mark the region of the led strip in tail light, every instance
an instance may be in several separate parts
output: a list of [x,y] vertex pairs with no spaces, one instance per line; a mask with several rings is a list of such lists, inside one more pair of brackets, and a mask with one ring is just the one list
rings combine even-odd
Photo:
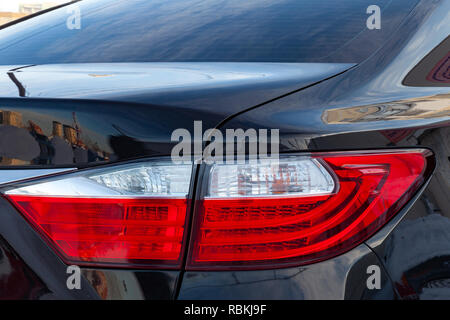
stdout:
[[183,241],[185,236],[186,217],[188,206],[188,195],[192,169],[191,165],[177,166],[164,162],[144,162],[128,165],[113,166],[103,169],[88,170],[83,173],[74,173],[17,188],[6,192],[7,197],[68,264],[85,264],[129,266],[168,267],[179,268],[182,260]]
[[278,162],[270,160],[262,160],[255,164],[220,165],[212,166],[208,176],[209,183],[206,195],[197,206],[190,254],[187,269],[269,268],[312,263],[338,255],[362,243],[388,222],[413,195],[424,182],[431,168],[431,152],[426,150],[403,150],[405,151],[324,153],[310,156],[290,156],[281,158]]

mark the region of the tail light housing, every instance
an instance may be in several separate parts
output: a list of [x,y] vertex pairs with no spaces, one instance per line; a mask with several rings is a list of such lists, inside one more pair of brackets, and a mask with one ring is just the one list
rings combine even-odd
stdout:
[[188,165],[175,166],[168,162],[151,161],[110,167],[65,175],[45,181],[29,184],[6,192],[7,197],[63,259],[68,264],[88,265],[92,264],[99,265],[126,267],[143,267],[180,268],[184,249],[184,240],[186,233],[187,212],[189,205],[188,196],[192,166]]
[[389,221],[413,196],[428,178],[434,167],[434,158],[431,151],[423,149],[320,153],[282,156],[277,160],[265,159],[239,164],[218,164],[205,166],[199,178],[196,201],[189,200],[193,165],[177,165],[161,159],[76,172],[8,187],[3,193],[67,264],[148,268],[182,268],[185,256],[187,270],[211,270],[274,268],[313,263],[344,253],[365,241]]
[[350,250],[370,237],[391,219],[422,185],[433,166],[430,152],[426,150],[325,153],[302,156],[285,156],[278,161],[261,160],[256,164],[216,165],[210,169],[208,188],[202,200],[198,203],[189,258],[187,268],[193,270],[197,269],[268,268],[307,264],[327,259]]

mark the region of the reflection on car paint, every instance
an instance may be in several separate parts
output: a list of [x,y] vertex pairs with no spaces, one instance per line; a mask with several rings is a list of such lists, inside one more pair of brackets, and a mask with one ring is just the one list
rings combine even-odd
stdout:
[[[0,110],[0,165],[7,165],[15,166],[24,165],[52,165],[75,163],[83,163],[109,160],[109,154],[101,150],[98,145],[89,140],[89,146],[84,142],[82,136],[82,130],[77,120],[76,113],[72,112],[73,122],[69,124],[63,123],[57,120],[52,120],[52,130],[50,134],[46,134],[39,124],[31,119],[24,121],[22,112],[9,110]],[[16,140],[18,144],[15,148],[9,143]]]
[[325,124],[343,124],[376,121],[399,120],[425,119],[450,117],[450,94],[439,95],[395,101],[388,103],[331,109],[325,110],[322,118]]

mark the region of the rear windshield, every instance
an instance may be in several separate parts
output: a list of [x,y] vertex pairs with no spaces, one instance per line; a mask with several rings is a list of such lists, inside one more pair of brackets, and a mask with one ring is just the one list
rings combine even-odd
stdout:
[[[318,1],[304,0],[84,0],[35,17],[0,30],[0,65],[103,62],[167,62],[172,61],[195,62],[342,62],[357,63],[365,59],[382,45],[395,30],[416,4],[415,0],[324,0]],[[367,7],[375,4],[381,8],[381,29],[368,30],[366,21],[370,15],[366,13]]]

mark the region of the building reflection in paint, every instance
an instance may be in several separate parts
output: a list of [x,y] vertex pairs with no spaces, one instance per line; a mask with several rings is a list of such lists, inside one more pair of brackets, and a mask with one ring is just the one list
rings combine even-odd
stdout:
[[97,143],[90,143],[89,146],[83,141],[81,134],[82,130],[77,120],[75,112],[73,115],[73,122],[69,124],[54,120],[52,123],[52,131],[50,136],[46,135],[39,124],[31,120],[24,122],[23,117],[21,112],[6,110],[0,110],[0,164],[5,165],[53,165],[75,163],[84,163],[96,161],[105,161],[109,160],[109,154],[101,150]]

